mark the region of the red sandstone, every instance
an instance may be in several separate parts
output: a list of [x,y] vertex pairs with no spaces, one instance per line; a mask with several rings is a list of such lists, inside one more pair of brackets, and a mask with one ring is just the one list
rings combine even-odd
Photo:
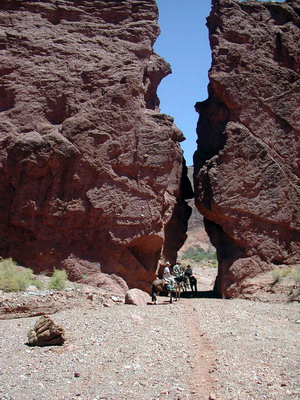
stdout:
[[221,295],[227,297],[240,296],[247,287],[247,279],[280,265],[293,265],[300,262],[300,201],[299,182],[300,84],[300,31],[299,0],[288,0],[284,3],[225,0],[213,0],[213,8],[208,20],[209,33],[213,59],[209,75],[209,99],[195,105],[200,115],[198,126],[198,149],[196,154],[195,187],[196,205],[205,218],[206,229],[218,252],[219,270],[216,287]]
[[154,0],[94,1],[47,0],[42,2],[1,2],[0,9],[0,124],[1,128],[0,145],[0,256],[5,257],[11,256],[22,265],[33,268],[36,272],[67,266],[70,275],[79,280],[83,274],[97,276],[100,272],[113,273],[126,280],[129,286],[149,289],[149,283],[154,278],[159,258],[175,260],[177,252],[184,240],[189,209],[184,200],[183,157],[179,143],[185,139],[173,123],[173,119],[159,112],[156,88],[163,77],[170,73],[170,66],[153,52],[153,44],[159,32],[157,21],[157,7]]

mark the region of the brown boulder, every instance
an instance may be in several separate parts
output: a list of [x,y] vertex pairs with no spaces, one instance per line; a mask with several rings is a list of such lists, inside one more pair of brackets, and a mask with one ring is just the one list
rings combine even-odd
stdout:
[[191,192],[184,177],[183,158],[179,143],[184,139],[182,132],[177,129],[172,118],[159,112],[156,90],[160,80],[170,72],[170,66],[153,52],[153,44],[159,32],[157,22],[158,14],[155,0],[97,1],[79,0],[79,2],[46,0],[42,2],[1,2],[0,60],[0,127],[0,255],[13,258],[37,272],[61,267],[69,257],[101,265],[101,272],[115,274],[123,278],[130,287],[146,288],[153,281],[159,258],[176,259],[176,252],[184,241],[189,209],[184,200]]
[[219,270],[216,287],[221,296],[229,297],[236,296],[244,290],[243,281],[280,264],[295,264],[300,262],[300,196],[299,191],[300,175],[299,171],[300,91],[300,60],[299,0],[291,0],[283,3],[224,0],[213,0],[213,8],[208,20],[209,33],[212,52],[212,64],[209,74],[209,100],[195,104],[200,116],[198,124],[198,149],[195,155],[195,189],[196,205],[205,218],[206,229],[218,252]]
[[65,333],[63,328],[54,323],[54,322],[49,316],[45,315],[38,319],[33,328],[28,332],[28,345],[33,346],[41,346],[58,345],[62,345],[65,341]]
[[130,304],[139,306],[144,305],[151,302],[151,298],[149,294],[139,289],[133,288],[135,289],[131,289],[125,293],[125,304]]

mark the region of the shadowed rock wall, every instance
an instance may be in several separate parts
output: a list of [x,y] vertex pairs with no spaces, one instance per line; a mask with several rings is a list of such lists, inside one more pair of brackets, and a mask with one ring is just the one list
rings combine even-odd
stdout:
[[240,295],[247,287],[247,278],[254,276],[277,265],[300,263],[300,148],[299,144],[300,124],[300,30],[300,0],[288,0],[284,3],[249,1],[240,2],[232,0],[212,0],[213,8],[208,20],[209,34],[212,52],[212,64],[209,74],[209,98],[195,106],[200,115],[198,126],[198,149],[195,155],[195,194],[197,207],[205,217],[206,229],[218,252],[219,268],[216,288],[221,295],[228,297]]
[[[185,239],[186,224],[190,211],[183,198],[193,195],[184,175],[183,158],[179,143],[184,139],[182,132],[174,126],[172,118],[159,113],[156,89],[162,78],[170,73],[170,66],[153,52],[152,47],[158,33],[156,0],[108,0],[104,1],[64,0],[29,1],[9,0],[0,2],[0,127],[0,256],[5,257],[11,256],[19,262],[38,271],[64,266],[73,278],[80,280],[84,264],[84,274],[103,272],[114,273],[124,278],[130,286],[148,288],[148,282],[152,280],[160,257],[175,261],[177,251]],[[170,226],[176,226],[176,235],[170,233]]]

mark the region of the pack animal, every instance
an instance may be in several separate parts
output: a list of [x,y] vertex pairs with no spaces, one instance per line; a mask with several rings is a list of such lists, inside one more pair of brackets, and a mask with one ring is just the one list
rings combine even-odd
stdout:
[[188,285],[188,278],[184,274],[180,274],[182,275],[179,275],[174,278],[175,282],[174,289],[175,294],[175,298],[176,300],[180,300],[180,296],[181,292],[182,291],[186,289]]
[[197,280],[195,276],[191,276],[190,278],[189,276],[190,289],[191,287],[192,294],[193,296],[196,292],[197,294]]
[[152,286],[151,291],[152,302],[155,304],[157,304],[157,294],[161,293],[162,292],[168,292],[170,296],[170,303],[174,302],[173,301],[173,292],[171,289],[171,285],[163,279],[156,279],[156,280],[152,282]]
[[174,302],[173,301],[173,297],[176,300],[180,300],[180,295],[181,291],[186,283],[187,283],[187,276],[186,278],[183,274],[172,278],[174,279],[170,280],[170,282],[167,282],[163,279],[156,279],[152,284],[151,294],[152,298],[152,302],[157,305],[157,294],[161,292],[168,292],[168,293],[170,297],[170,303]]

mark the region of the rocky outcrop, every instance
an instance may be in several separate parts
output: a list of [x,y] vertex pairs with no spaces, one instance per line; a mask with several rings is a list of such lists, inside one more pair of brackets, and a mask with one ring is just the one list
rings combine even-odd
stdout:
[[72,259],[76,270],[79,260],[90,263],[92,274],[99,272],[113,273],[125,279],[130,287],[149,288],[148,282],[154,279],[159,258],[175,261],[177,251],[185,239],[186,224],[190,212],[183,198],[192,194],[183,175],[183,158],[179,143],[184,139],[182,132],[174,126],[172,118],[159,113],[156,88],[163,77],[170,73],[170,66],[153,52],[152,46],[159,32],[155,0],[124,0],[94,1],[46,0],[42,2],[11,0],[0,3],[0,72],[1,76],[0,85],[0,256],[5,257],[11,256],[21,264],[33,268],[36,272],[66,265],[72,270]]
[[208,20],[209,34],[212,52],[212,65],[208,75],[210,79],[208,100],[195,104],[200,116],[198,124],[198,149],[195,155],[195,194],[197,207],[205,217],[206,229],[218,253],[219,271],[215,289],[224,297],[240,296],[247,286],[247,278],[254,277],[261,272],[285,264],[293,265],[300,262],[300,201],[299,184],[300,82],[300,31],[300,0],[288,0],[284,3],[251,1],[213,0],[213,8]]

